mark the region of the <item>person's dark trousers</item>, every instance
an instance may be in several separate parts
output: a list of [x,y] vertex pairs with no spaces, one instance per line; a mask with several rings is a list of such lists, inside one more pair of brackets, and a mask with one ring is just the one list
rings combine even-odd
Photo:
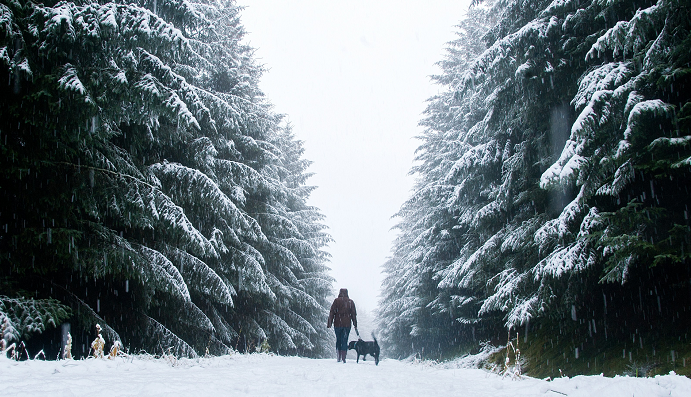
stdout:
[[345,357],[347,353],[349,332],[350,332],[350,327],[334,327],[336,338],[336,347],[338,355],[338,362],[342,361],[345,362]]

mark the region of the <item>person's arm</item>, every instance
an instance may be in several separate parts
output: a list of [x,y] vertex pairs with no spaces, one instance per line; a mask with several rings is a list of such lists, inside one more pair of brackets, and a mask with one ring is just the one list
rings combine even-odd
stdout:
[[334,317],[335,313],[335,302],[333,302],[331,307],[327,323],[327,328],[330,328],[333,322]]
[[353,324],[355,329],[357,329],[357,317],[356,308],[354,303],[351,299],[351,316]]

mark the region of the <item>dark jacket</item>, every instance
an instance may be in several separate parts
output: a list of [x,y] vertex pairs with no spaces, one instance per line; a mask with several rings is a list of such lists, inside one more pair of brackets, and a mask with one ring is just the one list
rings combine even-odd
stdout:
[[354,302],[349,298],[347,289],[341,289],[338,296],[334,301],[331,307],[327,324],[327,328],[331,328],[332,323],[334,327],[351,327],[351,320],[354,327],[357,328],[356,308]]

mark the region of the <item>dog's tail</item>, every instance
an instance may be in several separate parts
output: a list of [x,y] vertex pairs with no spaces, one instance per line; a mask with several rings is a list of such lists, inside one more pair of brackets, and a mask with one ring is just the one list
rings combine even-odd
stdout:
[[376,338],[374,334],[374,332],[372,332],[371,335],[374,341],[378,343]]

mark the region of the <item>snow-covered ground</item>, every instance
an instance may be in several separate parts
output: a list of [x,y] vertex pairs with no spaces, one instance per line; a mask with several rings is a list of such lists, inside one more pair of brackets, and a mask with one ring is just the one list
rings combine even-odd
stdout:
[[75,361],[43,361],[37,360],[18,362],[0,357],[0,396],[202,396],[301,396],[394,396],[398,397],[489,396],[493,397],[512,396],[593,396],[602,397],[661,396],[691,396],[691,379],[673,374],[648,378],[581,376],[548,381],[531,378],[513,380],[477,369],[455,369],[437,365],[404,362],[386,359],[377,366],[371,361],[356,363],[353,359],[344,364],[332,360],[274,356],[262,354],[240,355],[171,361],[140,356],[112,360],[94,359]]

